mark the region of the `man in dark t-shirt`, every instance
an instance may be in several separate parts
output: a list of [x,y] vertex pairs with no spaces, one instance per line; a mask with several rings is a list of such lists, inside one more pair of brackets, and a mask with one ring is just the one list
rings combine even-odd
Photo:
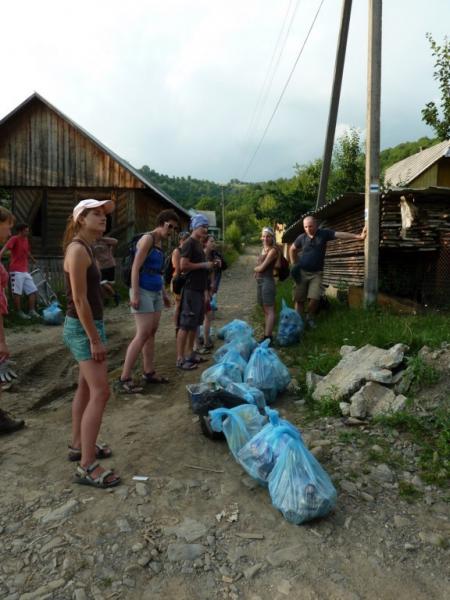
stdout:
[[203,214],[195,214],[191,220],[191,235],[180,249],[180,264],[181,272],[186,274],[186,281],[183,288],[178,324],[177,343],[177,367],[183,370],[191,370],[196,368],[201,359],[193,351],[197,328],[202,324],[204,318],[205,294],[208,284],[208,271],[214,267],[214,263],[206,260],[203,248],[203,243],[208,234],[208,220]]
[[[366,228],[359,234],[335,231],[330,229],[318,228],[315,217],[309,216],[303,220],[304,233],[298,236],[289,249],[290,263],[297,265],[298,279],[294,288],[294,298],[297,311],[304,317],[306,299],[308,302],[308,309],[307,322],[311,327],[315,326],[313,318],[317,312],[322,289],[322,278],[327,242],[335,239],[364,241],[366,234]],[[299,251],[301,251],[300,257],[297,261]]]

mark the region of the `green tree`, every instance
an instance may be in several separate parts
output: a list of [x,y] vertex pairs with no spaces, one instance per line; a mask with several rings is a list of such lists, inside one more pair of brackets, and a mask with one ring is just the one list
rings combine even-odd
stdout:
[[242,235],[241,231],[239,227],[234,220],[226,229],[225,237],[225,241],[230,244],[240,253],[242,241]]
[[338,138],[334,152],[332,168],[329,184],[329,197],[334,198],[346,192],[358,192],[364,190],[365,174],[364,154],[361,149],[361,142],[360,135],[357,129],[351,128],[347,133]]
[[446,35],[444,38],[444,43],[439,46],[430,33],[425,34],[431,46],[432,55],[435,59],[435,69],[432,77],[439,82],[439,89],[441,94],[440,107],[433,101],[428,102],[422,112],[422,119],[425,123],[433,128],[439,140],[443,141],[450,138],[450,42]]

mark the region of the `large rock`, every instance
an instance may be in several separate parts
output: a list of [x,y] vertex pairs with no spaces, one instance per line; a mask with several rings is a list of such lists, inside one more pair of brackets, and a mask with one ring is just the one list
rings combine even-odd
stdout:
[[372,416],[391,413],[395,399],[395,395],[392,390],[378,383],[370,381],[351,397],[350,414],[352,417],[363,418],[366,416]]
[[322,380],[318,382],[313,393],[313,398],[319,401],[322,397],[330,396],[339,401],[348,399],[365,383],[370,379],[370,375],[385,369],[391,370],[402,363],[407,346],[403,344],[397,344],[388,350],[381,349],[368,344],[357,350],[346,352],[338,364]]
[[207,533],[207,527],[202,523],[196,521],[190,518],[186,517],[182,523],[178,525],[164,528],[164,534],[169,535],[175,534],[179,538],[184,538],[188,543],[193,542],[202,537]]

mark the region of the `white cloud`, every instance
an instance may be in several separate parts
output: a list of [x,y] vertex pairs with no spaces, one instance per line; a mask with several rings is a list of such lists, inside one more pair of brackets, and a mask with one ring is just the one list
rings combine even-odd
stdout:
[[[147,164],[161,172],[222,180],[240,176],[254,151],[310,25],[320,0],[302,0],[256,132],[248,136],[249,125],[289,1],[229,0],[225,3],[202,0],[141,0],[126,4],[120,0],[69,3],[53,0],[4,0],[0,6],[2,29],[2,94],[0,98],[0,115],[5,115],[35,90],[126,159],[138,166]],[[305,163],[322,155],[341,4],[326,0],[282,102],[247,178],[258,180],[291,175],[294,163]],[[439,93],[432,78],[433,61],[425,34],[428,30],[441,41],[450,20],[450,3],[446,0],[425,3],[421,0],[398,0],[394,3],[384,3],[383,45],[382,146],[390,145],[432,133],[421,121],[420,108]],[[367,2],[354,2],[338,123],[365,129],[367,38]],[[402,25],[408,20],[407,34]]]

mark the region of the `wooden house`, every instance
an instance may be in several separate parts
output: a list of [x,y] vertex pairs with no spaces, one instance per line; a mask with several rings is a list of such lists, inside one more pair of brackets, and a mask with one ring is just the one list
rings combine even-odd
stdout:
[[[437,306],[448,306],[450,301],[450,188],[430,187],[424,189],[402,188],[391,189],[381,195],[380,208],[379,290],[383,292]],[[364,244],[357,241],[334,240],[328,243],[324,269],[324,284],[344,288],[351,286],[364,286]],[[360,233],[364,225],[364,194],[347,193],[312,213],[323,227],[346,232]],[[286,229],[282,242],[290,244],[303,230],[301,219]]]
[[434,145],[394,164],[386,170],[384,179],[386,188],[405,187],[415,188],[442,187],[446,187],[450,188],[450,139]]
[[154,226],[156,215],[163,209],[174,209],[179,216],[182,228],[186,229],[189,221],[189,213],[167,194],[145,178],[134,168],[38,94],[34,93],[0,121],[0,188],[6,189],[11,195],[13,212],[18,220],[29,224],[32,235],[32,250],[38,257],[62,256],[61,243],[67,219],[76,203],[85,198],[110,199],[115,200],[116,208],[108,224],[108,234],[118,238],[122,246],[138,231],[146,231]]

